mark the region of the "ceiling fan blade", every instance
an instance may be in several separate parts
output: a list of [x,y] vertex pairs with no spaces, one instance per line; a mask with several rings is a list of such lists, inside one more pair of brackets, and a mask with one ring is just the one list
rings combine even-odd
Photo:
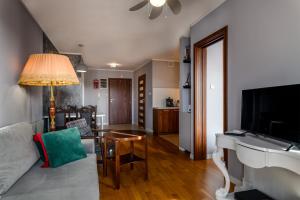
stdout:
[[139,3],[136,5],[130,8],[129,11],[135,11],[140,9],[144,7],[144,6],[148,4],[148,0],[146,0],[142,1],[141,3]]
[[167,4],[170,8],[175,15],[176,13],[176,15],[180,13],[182,5],[181,7],[181,4],[179,0],[167,0]]
[[159,7],[156,7],[152,6],[151,11],[149,16],[149,20],[150,18],[151,20],[156,18],[161,14],[163,10],[163,6]]

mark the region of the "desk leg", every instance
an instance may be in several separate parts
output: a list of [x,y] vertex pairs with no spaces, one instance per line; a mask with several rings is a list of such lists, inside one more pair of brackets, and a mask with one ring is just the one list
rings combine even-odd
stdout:
[[115,185],[116,189],[119,189],[120,187],[120,158],[119,145],[119,141],[116,141],[115,144]]
[[148,145],[147,136],[144,136],[145,150],[145,180],[148,180]]
[[104,147],[103,152],[103,159],[102,157],[103,161],[103,176],[106,177],[107,175],[107,157],[106,159],[107,155],[107,141],[104,137],[103,139],[103,143]]
[[[134,143],[132,140],[130,143],[130,149],[131,159],[133,159],[134,153]],[[130,163],[130,167],[132,171],[134,167],[134,163]]]
[[217,151],[213,153],[213,160],[214,162],[222,173],[225,178],[225,187],[223,188],[218,189],[216,192],[216,200],[229,200],[228,195],[230,188],[230,181],[229,174],[225,165],[225,164],[222,159],[223,155],[223,149],[219,147]]
[[101,116],[101,129],[105,128],[104,127],[104,116]]

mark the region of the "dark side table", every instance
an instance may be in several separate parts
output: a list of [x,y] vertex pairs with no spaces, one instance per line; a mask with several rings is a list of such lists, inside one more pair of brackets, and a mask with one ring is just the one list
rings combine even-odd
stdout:
[[[126,164],[130,164],[131,169],[133,169],[133,164],[136,162],[144,162],[145,166],[145,172],[144,177],[146,181],[148,178],[148,163],[147,156],[148,152],[147,141],[147,136],[145,132],[140,131],[136,131],[133,133],[127,133],[111,131],[111,132],[106,133],[104,136],[104,152],[103,156],[104,156],[103,162],[104,160],[103,167],[103,175],[107,177],[107,162],[109,159],[113,161],[114,165],[114,170],[115,188],[118,189],[120,188],[120,166]],[[134,142],[136,142],[137,141],[144,141],[144,158],[142,158],[134,154]],[[130,142],[130,153],[121,155],[120,152],[120,143],[122,142]],[[115,145],[115,151],[114,156],[110,157],[108,157],[109,152],[108,154],[107,147],[109,142],[113,142]]]

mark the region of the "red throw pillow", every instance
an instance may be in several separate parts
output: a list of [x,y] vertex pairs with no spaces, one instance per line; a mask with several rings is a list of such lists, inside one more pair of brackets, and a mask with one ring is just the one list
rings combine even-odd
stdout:
[[44,143],[42,139],[42,133],[38,133],[34,135],[33,138],[34,142],[39,143],[41,147],[43,154],[42,156],[44,157],[44,162],[42,166],[40,167],[44,168],[48,168],[49,166],[49,162],[48,155],[46,149],[44,145]]

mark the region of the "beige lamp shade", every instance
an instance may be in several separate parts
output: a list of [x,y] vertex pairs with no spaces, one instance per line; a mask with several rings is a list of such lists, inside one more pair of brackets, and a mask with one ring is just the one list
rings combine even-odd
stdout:
[[20,85],[41,86],[57,86],[72,85],[79,84],[79,81],[74,69],[68,57],[63,55],[55,54],[32,54],[27,61],[23,70],[20,77],[19,82]]

